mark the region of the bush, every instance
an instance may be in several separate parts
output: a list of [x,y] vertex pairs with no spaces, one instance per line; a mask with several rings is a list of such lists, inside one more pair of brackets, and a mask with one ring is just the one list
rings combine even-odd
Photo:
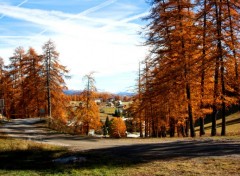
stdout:
[[126,126],[124,121],[120,118],[113,118],[111,121],[109,129],[109,133],[110,137],[117,138],[126,137]]

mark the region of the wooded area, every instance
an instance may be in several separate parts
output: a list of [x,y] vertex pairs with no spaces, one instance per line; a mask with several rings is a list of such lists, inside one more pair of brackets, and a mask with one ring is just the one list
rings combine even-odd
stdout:
[[86,89],[82,91],[82,93],[78,95],[79,99],[82,103],[76,107],[71,107],[70,102],[74,97],[66,95],[63,90],[68,90],[64,80],[70,78],[68,75],[68,69],[59,62],[59,54],[56,50],[54,43],[50,40],[42,46],[43,54],[38,54],[34,49],[30,47],[27,52],[21,47],[16,48],[12,57],[9,58],[10,64],[5,66],[1,58],[1,77],[0,98],[5,100],[5,104],[3,113],[8,119],[17,118],[44,117],[48,117],[50,126],[58,130],[62,128],[66,128],[69,122],[73,123],[73,128],[78,128],[77,131],[83,134],[88,134],[89,129],[99,128],[102,125],[100,124],[99,111],[97,105],[94,101],[95,99],[94,79],[91,74],[84,76],[87,80]]
[[[168,132],[173,137],[176,131],[183,136],[196,137],[194,127],[197,120],[200,124],[200,135],[204,135],[204,120],[207,115],[211,116],[212,122],[211,136],[216,136],[216,120],[219,115],[222,119],[222,128],[221,135],[226,135],[226,112],[233,107],[239,106],[240,100],[239,56],[240,52],[240,2],[232,0],[217,0],[213,1],[201,0],[151,0],[152,7],[150,15],[144,19],[149,23],[142,33],[146,40],[145,44],[149,49],[149,53],[139,66],[137,93],[134,97],[134,101],[128,111],[133,117],[141,137],[165,137]],[[102,125],[99,115],[99,108],[95,101],[96,97],[104,99],[110,95],[104,93],[96,95],[95,81],[92,73],[85,75],[86,86],[80,95],[66,96],[63,91],[67,89],[65,81],[68,76],[68,69],[59,62],[59,55],[52,41],[47,41],[42,48],[42,54],[36,53],[35,49],[30,47],[26,52],[22,47],[16,48],[8,65],[4,65],[3,59],[0,60],[0,98],[5,100],[4,115],[8,118],[49,117],[51,122],[58,122],[58,130],[67,125],[73,125],[77,133],[88,134],[90,129],[101,129]],[[77,106],[73,107],[69,105],[70,100],[81,101]]]
[[226,135],[226,130],[225,121],[226,111],[233,106],[239,105],[240,99],[239,59],[240,45],[239,35],[240,1],[230,0],[217,0],[213,1],[203,0],[151,0],[152,5],[151,14],[146,18],[149,22],[143,33],[146,40],[145,45],[150,47],[150,53],[142,63],[139,68],[138,94],[135,98],[135,103],[132,109],[135,118],[139,122],[141,135],[159,137],[164,137],[168,128],[171,137],[173,136],[176,128],[181,131],[182,136],[189,136],[188,129],[190,129],[190,136],[195,137],[194,125],[196,120],[200,120],[200,135],[204,135],[204,118],[210,114],[212,119],[212,126],[211,135],[216,136],[216,120],[217,116],[221,116],[222,120],[222,128],[221,135]]
[[29,48],[27,52],[21,47],[16,48],[14,52],[12,57],[9,58],[10,63],[5,66],[1,58],[1,83],[0,87],[1,93],[1,98],[5,100],[4,114],[8,118],[23,118],[45,116],[53,116],[59,118],[63,118],[66,104],[67,102],[64,95],[63,90],[66,89],[64,78],[68,72],[65,66],[62,66],[59,62],[58,58],[58,54],[52,41],[49,41],[44,44],[43,49],[43,54],[37,54],[34,48]]

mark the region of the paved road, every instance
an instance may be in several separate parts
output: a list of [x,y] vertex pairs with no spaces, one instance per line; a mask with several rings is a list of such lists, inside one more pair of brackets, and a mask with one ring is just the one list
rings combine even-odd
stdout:
[[88,150],[93,150],[100,151],[104,153],[111,152],[112,155],[121,156],[127,156],[133,158],[140,157],[145,158],[162,158],[162,159],[174,157],[190,157],[213,156],[227,156],[240,157],[240,137],[232,139],[228,138],[218,139],[220,140],[214,140],[211,138],[199,138],[193,139],[189,138],[169,139],[109,139],[97,137],[86,137],[61,134],[48,129],[45,124],[43,120],[39,119],[16,119],[9,122],[4,122],[0,127],[0,131],[6,134],[15,138],[18,138],[38,141],[44,143],[66,146],[73,150],[79,151]]
[[139,139],[111,139],[99,137],[86,137],[75,135],[71,135],[63,134],[50,130],[47,126],[43,119],[37,118],[31,118],[29,119],[14,119],[10,121],[4,121],[2,126],[0,124],[0,132],[4,133],[12,137],[21,139],[38,141],[44,143],[59,145],[66,146],[79,150],[84,150],[104,148],[121,146],[137,144],[143,144],[141,143],[150,144],[155,143],[160,140],[153,139],[149,140]]

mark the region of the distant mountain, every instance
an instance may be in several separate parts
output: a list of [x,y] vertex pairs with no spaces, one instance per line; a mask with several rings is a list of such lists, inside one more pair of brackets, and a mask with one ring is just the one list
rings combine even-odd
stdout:
[[116,93],[117,95],[122,96],[131,96],[135,95],[135,93],[129,92],[120,92]]
[[[67,95],[72,95],[79,94],[83,91],[79,90],[64,90],[63,92]],[[121,96],[131,96],[135,95],[135,93],[129,92],[125,92],[111,93],[109,91],[109,94],[113,94]]]
[[64,90],[63,92],[67,95],[72,95],[79,94],[83,91],[77,90]]

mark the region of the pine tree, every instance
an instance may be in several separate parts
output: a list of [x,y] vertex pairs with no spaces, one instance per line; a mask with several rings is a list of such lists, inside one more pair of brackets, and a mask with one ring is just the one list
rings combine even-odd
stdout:
[[110,123],[109,118],[107,115],[105,122],[105,123],[103,127],[103,131],[105,137],[108,133],[109,127],[110,129]]

